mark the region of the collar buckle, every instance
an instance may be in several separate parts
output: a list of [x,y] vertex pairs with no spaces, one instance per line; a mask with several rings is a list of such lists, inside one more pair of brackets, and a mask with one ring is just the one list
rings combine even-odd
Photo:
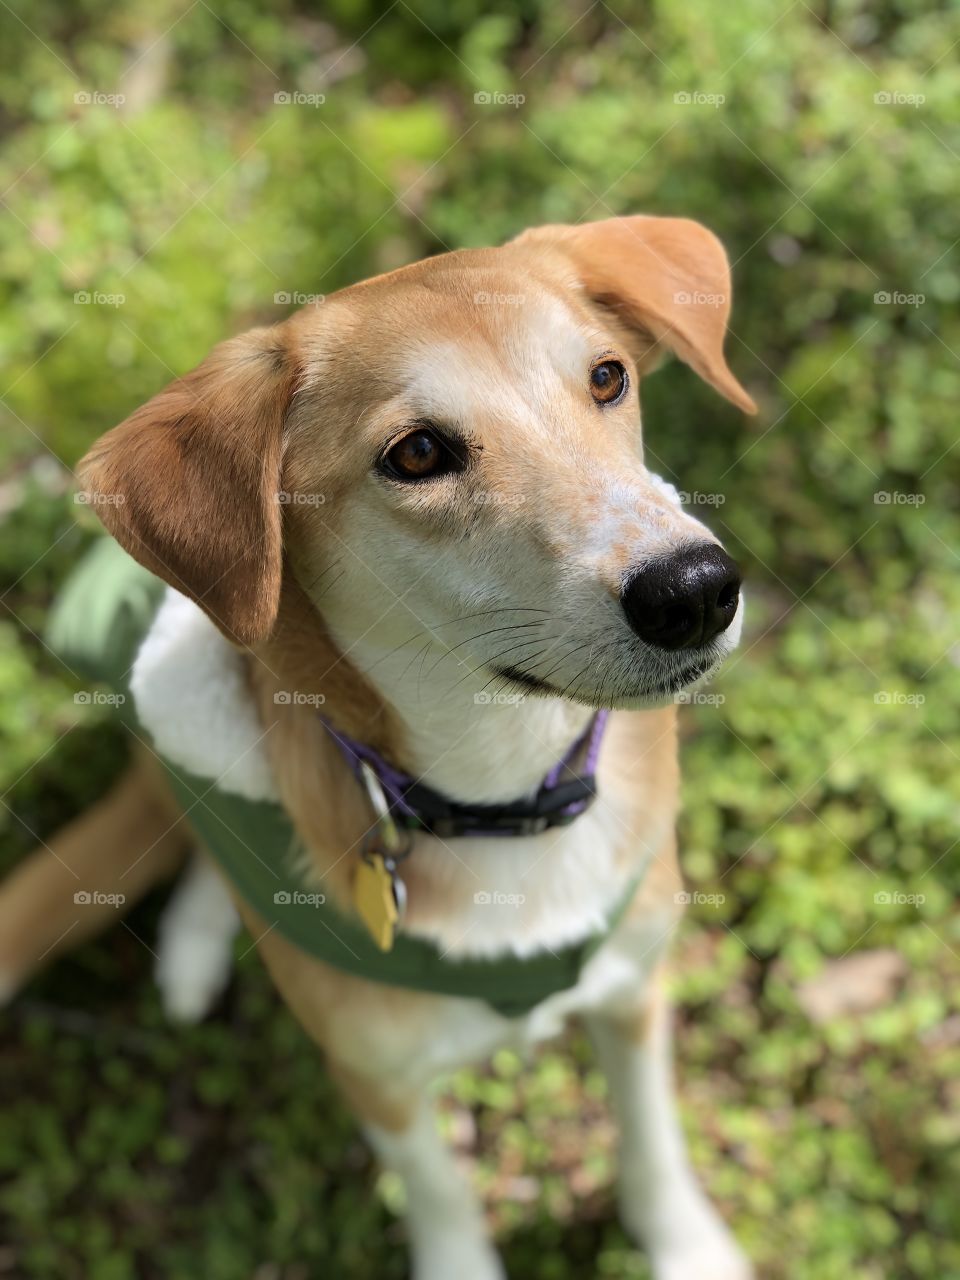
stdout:
[[440,816],[421,819],[426,831],[440,838],[450,838],[462,836],[508,836],[521,837],[539,835],[553,826],[566,825],[577,815],[543,814],[531,814],[525,815],[486,813],[473,815],[468,812],[450,816]]

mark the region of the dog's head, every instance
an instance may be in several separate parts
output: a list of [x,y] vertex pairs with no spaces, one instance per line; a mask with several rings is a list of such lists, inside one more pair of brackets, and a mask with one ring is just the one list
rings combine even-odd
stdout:
[[134,557],[198,603],[231,639],[246,646],[263,642],[275,623],[284,572],[295,575],[342,651],[367,670],[406,642],[436,653],[437,680],[496,680],[598,706],[638,706],[661,700],[710,671],[736,644],[741,614],[737,568],[708,529],[680,509],[642,461],[639,384],[664,353],[670,350],[740,409],[755,408],[722,357],[731,281],[723,247],[704,227],[686,220],[634,216],[578,226],[536,228],[503,247],[444,254],[346,289],[278,324],[227,342],[99,441],[80,465],[83,486],[112,499],[96,506],[111,532]]

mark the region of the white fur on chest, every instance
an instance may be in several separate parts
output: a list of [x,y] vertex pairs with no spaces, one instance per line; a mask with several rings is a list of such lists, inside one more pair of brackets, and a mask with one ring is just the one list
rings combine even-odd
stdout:
[[603,929],[626,888],[631,874],[615,857],[618,831],[622,834],[623,820],[600,799],[570,826],[554,828],[533,837],[435,839],[428,837],[418,840],[413,855],[434,883],[449,885],[448,905],[442,914],[424,915],[411,903],[407,931],[434,942],[442,953],[452,956],[490,956],[507,953],[523,956],[546,950],[556,950],[578,942]]
[[[627,821],[606,799],[602,793],[593,806],[572,824],[529,837],[418,838],[414,851],[419,873],[436,886],[444,909],[429,911],[414,898],[410,904],[406,931],[431,941],[449,958],[510,953],[525,956],[574,944],[603,929],[633,874],[614,856]],[[194,775],[212,780],[224,791],[255,800],[278,798],[261,729],[240,656],[196,605],[170,590],[135,663],[131,684],[138,714],[159,752]],[[590,716],[577,707],[571,717],[545,703],[516,707],[478,704],[476,717],[460,731],[470,738],[463,752],[451,748],[453,725],[438,705],[426,707],[416,735],[420,750],[443,757],[460,799],[488,802],[491,792],[515,799],[519,790],[519,746],[537,759],[523,770],[531,786],[559,759]],[[641,843],[655,853],[664,832],[639,832]]]

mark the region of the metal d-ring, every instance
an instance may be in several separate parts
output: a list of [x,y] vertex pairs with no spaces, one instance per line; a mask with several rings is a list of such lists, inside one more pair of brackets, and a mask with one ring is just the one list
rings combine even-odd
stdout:
[[401,829],[397,824],[390,807],[390,803],[378,776],[368,761],[360,760],[359,765],[360,776],[374,812],[376,833],[380,840],[379,852],[386,858],[395,863],[401,861],[410,853],[412,845],[412,833]]

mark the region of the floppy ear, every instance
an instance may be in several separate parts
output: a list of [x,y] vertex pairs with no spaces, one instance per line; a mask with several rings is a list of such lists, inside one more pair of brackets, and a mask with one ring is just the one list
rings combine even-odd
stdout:
[[526,231],[514,241],[525,246],[547,245],[563,251],[574,263],[585,289],[594,301],[608,307],[635,332],[640,342],[636,354],[642,370],[651,368],[665,347],[690,366],[718,392],[747,413],[756,413],[756,405],[726,364],[722,349],[731,302],[731,276],[726,254],[718,238],[701,224],[687,219],[632,215],[577,225],[550,225]]
[[267,637],[278,609],[282,570],[281,506],[278,501],[285,415],[296,386],[296,372],[282,325],[253,331],[219,345],[198,368],[175,381],[98,441],[78,465],[78,477],[100,519],[115,538],[136,560],[200,605],[230,639],[247,646]]

